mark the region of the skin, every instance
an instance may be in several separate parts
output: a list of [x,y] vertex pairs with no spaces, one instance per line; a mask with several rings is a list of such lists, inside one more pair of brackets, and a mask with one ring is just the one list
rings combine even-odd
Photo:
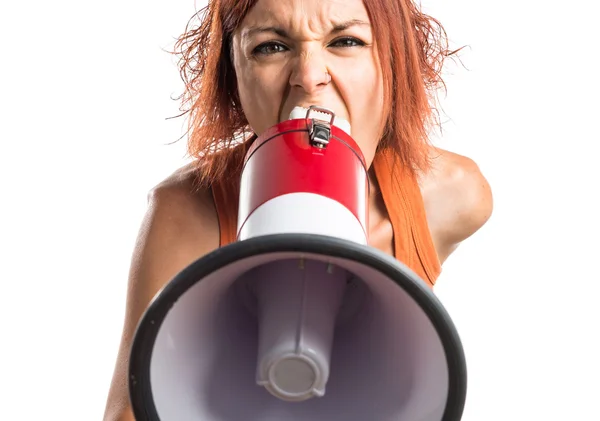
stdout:
[[[335,110],[336,114],[350,121],[353,137],[362,149],[368,164],[372,162],[382,122],[372,116],[381,115],[383,90],[378,62],[369,25],[357,24],[332,33],[337,24],[352,21],[370,22],[361,0],[259,0],[257,6],[250,12],[234,35],[232,51],[242,105],[252,128],[258,134],[287,117],[295,105],[319,104]],[[121,341],[106,407],[104,421],[133,421],[127,386],[128,355],[137,322],[152,298],[167,282],[188,265],[219,246],[219,229],[217,216],[210,191],[193,192],[193,167],[189,165],[179,169],[152,189],[148,197],[148,210],[142,223],[133,255],[129,277],[125,317]],[[439,259],[443,263],[460,244],[482,227],[491,215],[493,203],[490,187],[475,162],[466,157],[440,149],[432,149],[433,168],[427,174],[420,174],[419,181],[430,231]],[[369,244],[393,256],[393,230],[378,190],[377,180],[371,174],[372,194],[369,205]],[[257,32],[250,30],[259,26],[281,28],[287,35],[270,30]]]
[[233,61],[236,72],[240,99],[250,126],[258,134],[288,117],[294,106],[321,105],[331,109],[339,116],[349,121],[352,128],[352,137],[357,142],[370,166],[378,140],[381,136],[383,101],[383,83],[367,11],[361,0],[344,1],[294,0],[280,2],[276,0],[261,0],[247,15],[233,38]]

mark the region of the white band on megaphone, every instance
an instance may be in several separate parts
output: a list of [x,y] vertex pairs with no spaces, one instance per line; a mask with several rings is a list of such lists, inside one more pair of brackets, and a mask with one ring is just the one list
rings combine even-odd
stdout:
[[252,212],[239,231],[238,240],[243,240],[263,235],[287,233],[305,233],[325,235],[345,239],[361,244],[367,244],[367,237],[361,225],[353,213],[340,203],[324,196],[311,193],[292,193],[273,198]]

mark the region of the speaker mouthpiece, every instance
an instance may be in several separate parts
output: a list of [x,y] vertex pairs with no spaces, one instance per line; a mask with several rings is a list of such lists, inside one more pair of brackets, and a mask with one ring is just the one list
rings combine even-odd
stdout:
[[345,270],[322,261],[296,259],[270,263],[256,269],[254,291],[256,295],[259,330],[259,343],[257,373],[257,384],[264,387],[274,396],[284,401],[299,402],[315,397],[323,397],[330,371],[330,362],[334,332],[337,317],[342,301],[348,276]]
[[[316,109],[311,109],[299,106],[295,106],[292,110],[289,116],[289,120],[294,119],[306,118],[307,116],[325,121],[330,121],[331,115],[327,113],[319,111],[319,107],[314,108]],[[346,120],[336,115],[335,114],[332,124],[342,130],[350,136],[351,134],[351,128],[350,123]]]

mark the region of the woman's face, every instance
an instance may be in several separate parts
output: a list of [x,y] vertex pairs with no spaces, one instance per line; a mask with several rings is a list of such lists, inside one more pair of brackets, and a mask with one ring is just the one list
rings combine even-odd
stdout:
[[239,94],[244,113],[253,131],[259,135],[268,128],[289,118],[290,113],[295,106],[319,105],[331,109],[339,116],[350,121],[353,139],[358,143],[370,165],[381,134],[383,102],[383,84],[369,19],[362,0],[259,0],[233,35],[233,60],[237,78]]

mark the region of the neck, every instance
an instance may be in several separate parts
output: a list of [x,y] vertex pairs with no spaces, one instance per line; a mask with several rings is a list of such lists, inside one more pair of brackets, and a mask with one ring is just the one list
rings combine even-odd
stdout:
[[380,186],[375,171],[374,166],[371,166],[368,172],[369,192],[368,205],[369,203],[369,209],[375,209],[379,208],[382,202],[382,198]]

